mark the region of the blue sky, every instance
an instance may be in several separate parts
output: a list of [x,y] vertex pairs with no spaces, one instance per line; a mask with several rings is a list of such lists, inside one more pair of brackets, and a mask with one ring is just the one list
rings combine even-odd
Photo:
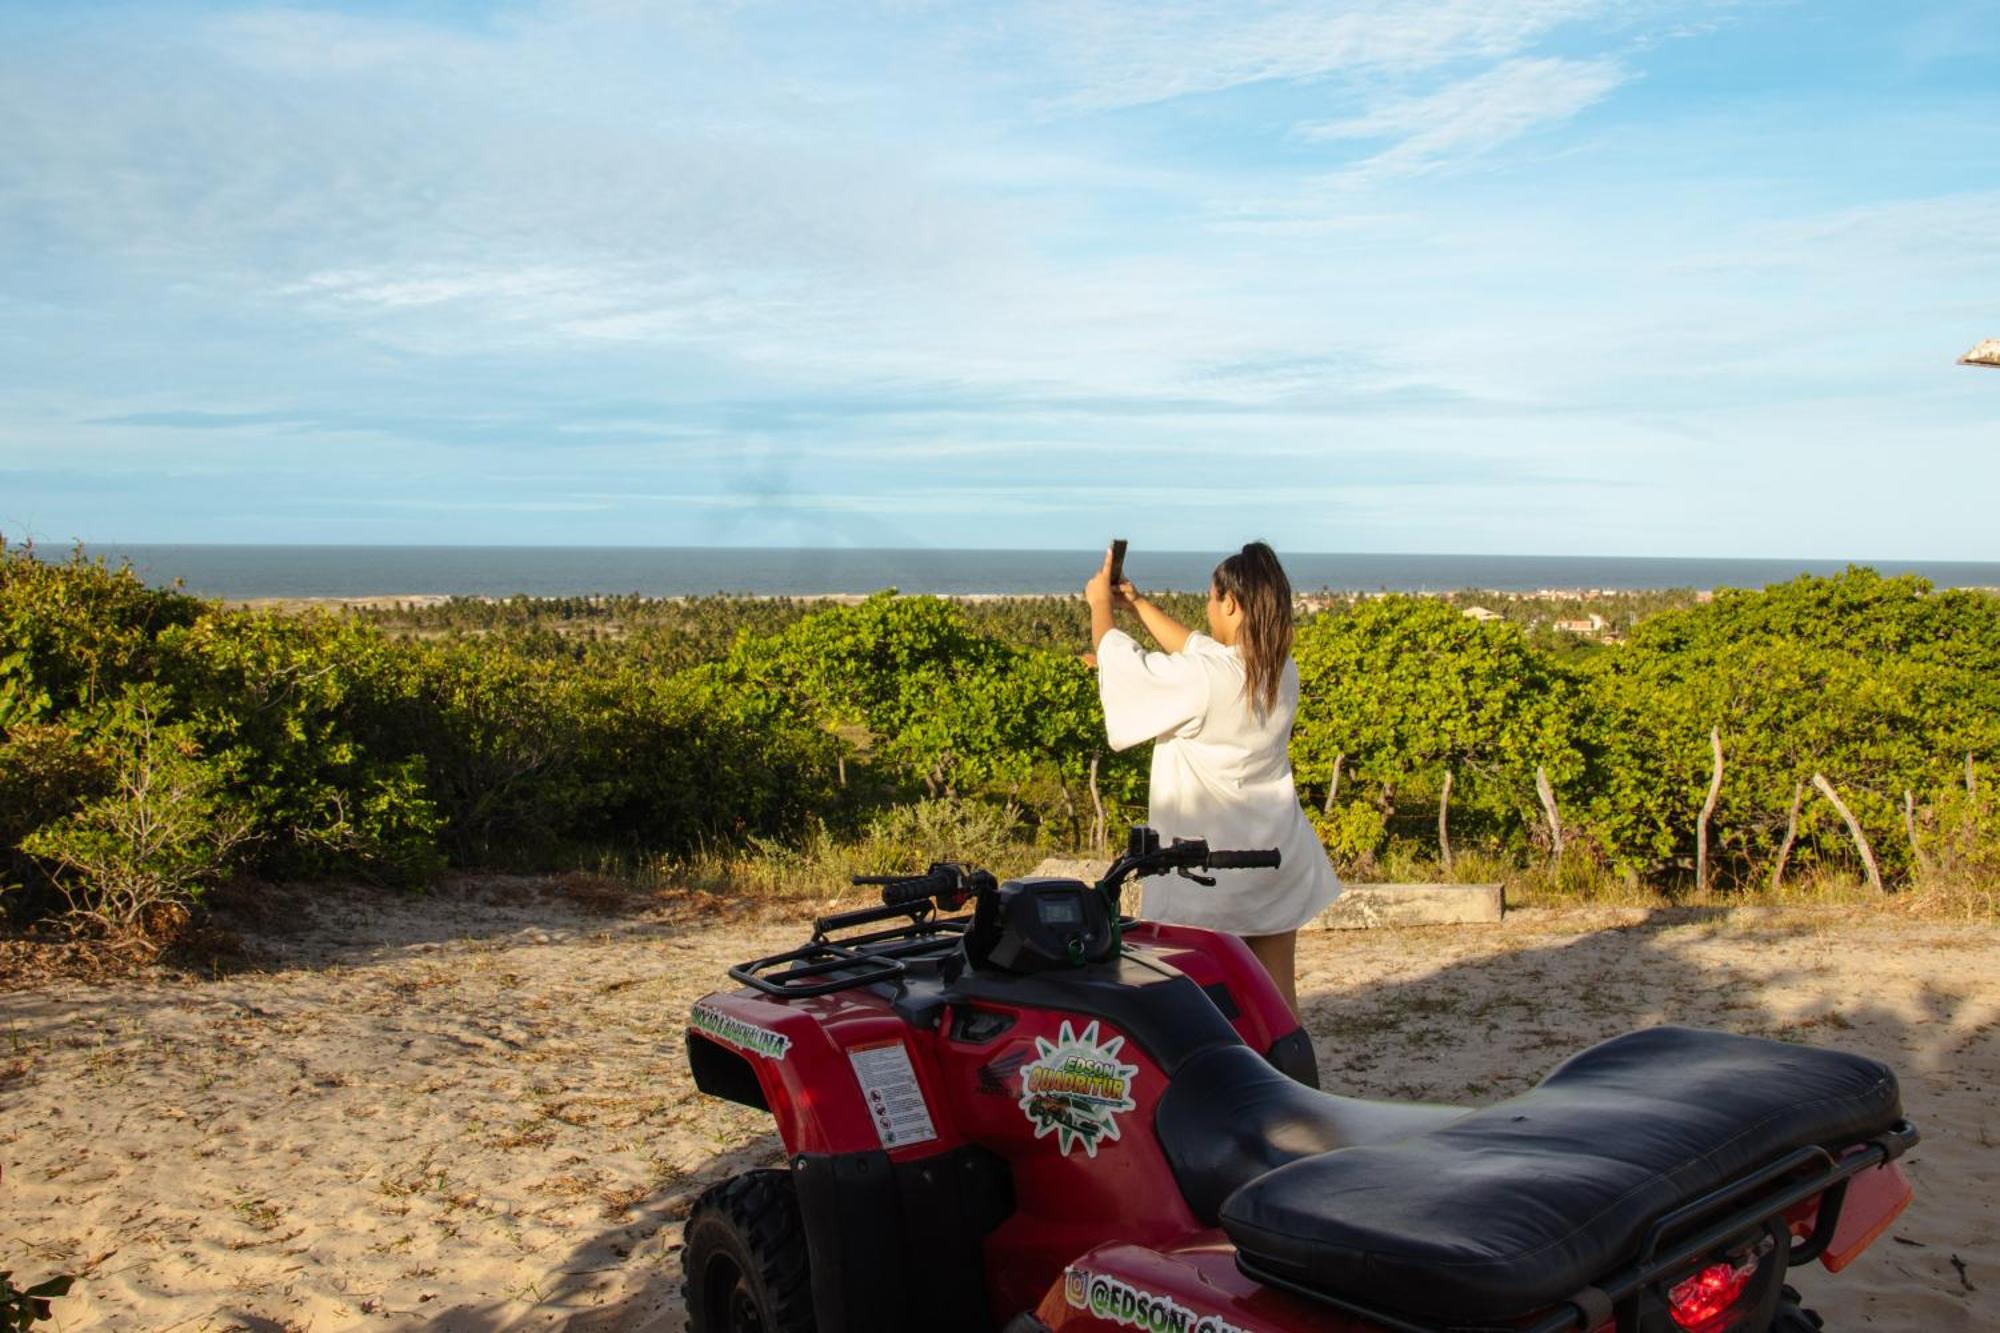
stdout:
[[11,540],[1071,547],[1117,532],[1147,545],[1219,550],[1256,535],[1293,550],[2000,559],[2000,374],[1951,364],[2000,317],[2000,0],[1498,0],[707,3],[621,0],[301,6],[0,0],[0,528]]

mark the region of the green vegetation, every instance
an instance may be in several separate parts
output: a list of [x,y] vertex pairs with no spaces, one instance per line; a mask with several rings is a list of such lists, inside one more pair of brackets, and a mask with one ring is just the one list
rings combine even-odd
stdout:
[[[1073,598],[993,599],[961,602],[880,594],[853,605],[760,599],[517,598],[348,614],[235,610],[146,586],[80,553],[55,563],[0,545],[0,881],[19,920],[53,916],[113,933],[169,929],[208,887],[230,877],[357,877],[416,886],[448,864],[608,868],[690,880],[798,886],[803,877],[890,868],[948,852],[1006,864],[1028,851],[1095,845],[1144,808],[1144,753],[1112,756],[1105,747],[1093,675],[1079,660],[1084,608]],[[1296,652],[1304,690],[1293,754],[1303,798],[1343,869],[1352,875],[1509,875],[1538,894],[1573,897],[1609,887],[1767,891],[1784,873],[1795,880],[1849,874],[1865,866],[1842,805],[1891,889],[1918,884],[1991,909],[1986,889],[2000,875],[2000,810],[1984,777],[2000,754],[2000,599],[1857,570],[1756,591],[1667,595],[1621,613],[1611,598],[1576,606],[1489,597],[1497,619],[1467,616],[1472,596],[1329,599],[1302,620]],[[1597,604],[1614,633],[1609,643],[1559,632],[1548,621]]]
[[74,1284],[74,1277],[66,1276],[49,1279],[25,1289],[15,1288],[9,1271],[0,1271],[0,1329],[27,1331],[35,1323],[53,1320],[51,1300],[67,1295]]

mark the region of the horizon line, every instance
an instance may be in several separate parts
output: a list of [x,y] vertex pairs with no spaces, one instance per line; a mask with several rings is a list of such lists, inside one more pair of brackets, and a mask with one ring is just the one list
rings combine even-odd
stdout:
[[[72,540],[59,545],[30,539],[24,542],[4,541],[4,550],[122,551],[166,548],[188,550],[403,551],[574,551],[870,553],[991,554],[1088,554],[1092,546],[950,546],[768,545],[728,543],[706,545],[542,542],[510,543],[397,543],[121,541]],[[2000,557],[1805,555],[1718,555],[1571,553],[1497,551],[1321,550],[1293,547],[1281,553],[1284,559],[1294,557],[1536,560],[1622,562],[1676,561],[1685,562],[1772,563],[1802,562],[1858,566],[1927,564],[1931,565],[2000,566]],[[1163,556],[1210,557],[1219,548],[1143,547],[1138,550]]]

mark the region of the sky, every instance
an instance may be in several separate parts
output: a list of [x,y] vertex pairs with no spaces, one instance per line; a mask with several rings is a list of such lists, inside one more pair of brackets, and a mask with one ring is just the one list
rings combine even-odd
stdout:
[[10,541],[1078,547],[1120,534],[1143,546],[1221,550],[1260,536],[1283,550],[2000,560],[2000,373],[1953,364],[2000,316],[2000,0],[1102,0],[789,3],[609,0],[310,5],[0,0],[0,530]]

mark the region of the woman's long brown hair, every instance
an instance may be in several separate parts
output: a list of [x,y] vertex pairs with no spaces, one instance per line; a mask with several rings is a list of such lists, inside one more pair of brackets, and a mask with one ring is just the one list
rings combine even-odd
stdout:
[[1270,545],[1254,541],[1218,564],[1211,579],[1216,593],[1233,597],[1245,615],[1239,641],[1247,672],[1246,693],[1258,718],[1267,716],[1275,706],[1294,635],[1293,597],[1290,582]]

